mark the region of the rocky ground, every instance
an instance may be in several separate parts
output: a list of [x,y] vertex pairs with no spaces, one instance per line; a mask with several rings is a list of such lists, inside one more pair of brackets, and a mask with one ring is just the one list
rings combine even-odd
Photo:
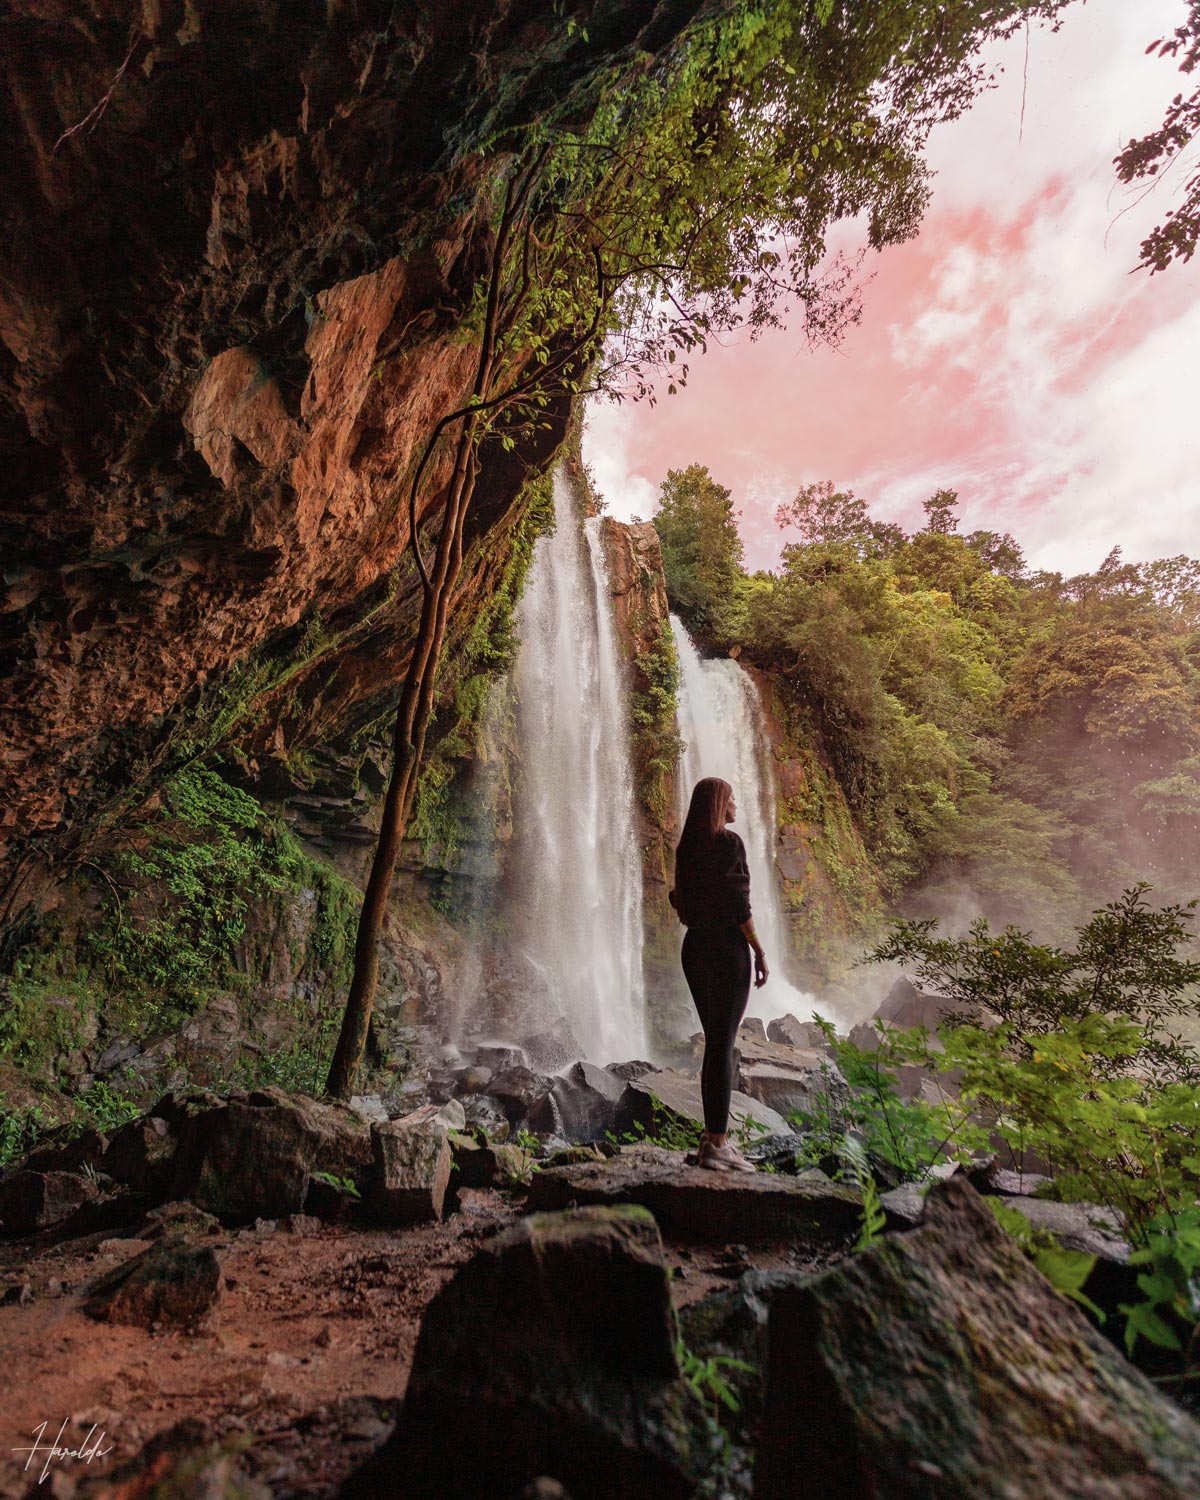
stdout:
[[[103,1432],[102,1446],[113,1450],[103,1463],[61,1462],[33,1493],[69,1496],[86,1475],[136,1454],[147,1440],[185,1419],[198,1419],[213,1436],[246,1441],[245,1471],[267,1484],[275,1498],[336,1496],[344,1480],[390,1433],[406,1384],[422,1314],[430,1299],[487,1240],[516,1221],[525,1208],[525,1189],[462,1188],[454,1211],[443,1220],[398,1229],[329,1224],[300,1214],[210,1236],[220,1244],[223,1292],[202,1329],[132,1326],[99,1321],[84,1311],[92,1287],[106,1273],[154,1244],[139,1227],[61,1238],[56,1231],[0,1245],[0,1362],[6,1373],[0,1494],[25,1496],[41,1467],[9,1447],[33,1442],[37,1426],[47,1422],[46,1442],[68,1421],[60,1442],[72,1445]],[[665,1239],[673,1303],[682,1309],[755,1267],[793,1270],[837,1259],[837,1251],[817,1255],[782,1240],[748,1246],[694,1243],[680,1235]]]
[[113,1134],[53,1135],[0,1178],[1,1485],[5,1495],[84,1500],[473,1497],[587,1500],[766,1500],[804,1494],[848,1500],[1177,1500],[1200,1493],[1200,1428],[1045,1280],[987,1207],[986,1195],[1002,1198],[1062,1245],[1097,1257],[1085,1291],[1109,1310],[1134,1293],[1122,1223],[1104,1210],[1031,1196],[1039,1180],[986,1158],[880,1193],[886,1232],[863,1236],[867,1205],[856,1174],[803,1166],[800,1138],[778,1111],[846,1085],[807,1029],[789,1021],[741,1035],[735,1114],[763,1171],[706,1173],[688,1148],[700,1109],[693,1057],[668,1070],[636,1062],[542,1074],[512,1048],[442,1059],[397,1113],[377,1097],[342,1105],[275,1088],[169,1094]]

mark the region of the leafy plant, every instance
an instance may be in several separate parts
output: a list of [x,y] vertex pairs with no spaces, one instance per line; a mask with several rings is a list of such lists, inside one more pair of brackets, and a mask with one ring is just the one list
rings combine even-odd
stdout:
[[323,1170],[310,1173],[311,1179],[323,1183],[356,1200],[360,1199],[361,1195],[358,1187],[353,1178],[340,1176]]
[[713,1421],[719,1424],[724,1413],[739,1414],[743,1408],[737,1392],[725,1377],[726,1370],[752,1374],[754,1368],[744,1361],[731,1356],[718,1355],[703,1357],[690,1350],[682,1338],[677,1341],[676,1351],[682,1377],[709,1411]]
[[32,1150],[39,1136],[54,1123],[37,1103],[18,1107],[0,1109],[0,1169],[10,1166],[19,1161]]
[[924,1067],[936,1078],[938,1059],[924,1028],[905,1031],[885,1025],[878,1027],[878,1047],[865,1049],[837,1035],[831,1023],[815,1016],[850,1092],[836,1085],[828,1062],[820,1064],[828,1085],[808,1109],[788,1113],[789,1123],[807,1138],[801,1154],[804,1161],[815,1165],[828,1156],[842,1156],[851,1133],[861,1141],[866,1151],[891,1167],[901,1180],[921,1180],[938,1161],[966,1158],[987,1140],[984,1132],[957,1103],[952,1094],[943,1091],[940,1102],[933,1105],[920,1098],[903,1099],[897,1075],[900,1067]]
[[635,1144],[642,1141],[670,1150],[694,1150],[698,1148],[702,1131],[701,1125],[677,1114],[666,1106],[658,1096],[649,1092],[652,1122],[649,1128],[638,1119],[633,1122],[631,1129],[619,1136],[610,1131],[605,1131],[605,1137],[613,1144]]
[[1105,1314],[1082,1290],[1096,1263],[1096,1255],[1063,1247],[1048,1233],[1035,1228],[1020,1210],[995,1196],[984,1199],[1001,1226],[1028,1254],[1036,1267],[1057,1290],[1086,1308],[1101,1322],[1105,1322]]
[[1145,1244],[1130,1255],[1130,1264],[1147,1268],[1137,1275],[1137,1285],[1144,1298],[1138,1303],[1120,1305],[1118,1309],[1126,1319],[1124,1337],[1127,1353],[1132,1354],[1139,1336],[1162,1349],[1179,1350],[1184,1354],[1180,1378],[1189,1375],[1197,1355],[1197,1340],[1200,1329],[1200,1206],[1174,1215],[1171,1219],[1156,1220],[1148,1226]]
[[862,1196],[861,1228],[853,1248],[855,1254],[867,1249],[881,1238],[886,1225],[886,1216],[874,1178],[869,1168],[864,1151],[860,1144],[848,1135],[843,1142],[842,1153],[851,1162]]

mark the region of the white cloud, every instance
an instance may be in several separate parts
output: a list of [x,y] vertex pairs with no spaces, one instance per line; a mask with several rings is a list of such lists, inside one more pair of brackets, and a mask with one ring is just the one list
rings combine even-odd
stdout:
[[636,515],[648,520],[657,507],[657,488],[649,480],[631,471],[629,453],[630,439],[625,407],[612,401],[596,398],[587,403],[583,444],[584,457],[593,472],[598,490],[607,503],[609,513],[617,519],[627,521]]

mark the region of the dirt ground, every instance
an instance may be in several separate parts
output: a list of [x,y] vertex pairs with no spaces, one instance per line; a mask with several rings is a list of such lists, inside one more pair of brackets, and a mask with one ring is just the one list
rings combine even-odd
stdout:
[[[82,1310],[91,1283],[148,1243],[108,1231],[51,1245],[29,1240],[0,1245],[0,1307],[0,1495],[71,1498],[78,1481],[131,1455],[155,1434],[187,1416],[205,1418],[222,1435],[238,1430],[253,1437],[247,1462],[278,1500],[319,1500],[336,1495],[342,1481],[388,1434],[406,1384],[423,1308],[456,1268],[522,1212],[520,1198],[489,1190],[462,1189],[458,1210],[441,1222],[398,1231],[301,1222],[299,1231],[266,1223],[225,1235],[223,1296],[203,1332],[155,1331],[96,1322]],[[674,1296],[679,1307],[736,1278],[751,1263],[740,1249],[667,1244]],[[54,1460],[43,1482],[38,1482],[45,1460],[19,1451],[35,1443],[42,1423],[41,1442],[104,1451],[103,1457]],[[789,1249],[754,1246],[752,1264],[767,1269],[800,1265]],[[26,1283],[33,1298],[20,1301]]]

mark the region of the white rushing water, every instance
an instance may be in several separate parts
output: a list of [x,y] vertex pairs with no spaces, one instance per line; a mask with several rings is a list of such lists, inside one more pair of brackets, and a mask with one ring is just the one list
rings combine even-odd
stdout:
[[551,1012],[560,1011],[587,1058],[602,1064],[645,1056],[646,1042],[642,963],[642,888],[623,664],[620,658],[598,517],[582,521],[569,485],[557,470],[554,477],[555,533],[539,539],[517,616],[521,643],[516,669],[517,715],[522,771],[513,824],[518,831],[513,922],[515,947]]
[[733,786],[738,812],[733,825],[741,835],[746,848],[751,882],[750,895],[755,924],[771,974],[761,989],[752,986],[746,1014],[768,1020],[789,1012],[801,1020],[809,1020],[818,1003],[812,995],[793,986],[785,977],[791,945],[774,859],[775,810],[774,783],[766,761],[767,741],[758,694],[752,680],[733,658],[702,659],[682,622],[672,614],[670,621],[681,669],[678,702],[679,731],[686,744],[678,773],[681,828],[695,782],[707,776],[721,777]]

